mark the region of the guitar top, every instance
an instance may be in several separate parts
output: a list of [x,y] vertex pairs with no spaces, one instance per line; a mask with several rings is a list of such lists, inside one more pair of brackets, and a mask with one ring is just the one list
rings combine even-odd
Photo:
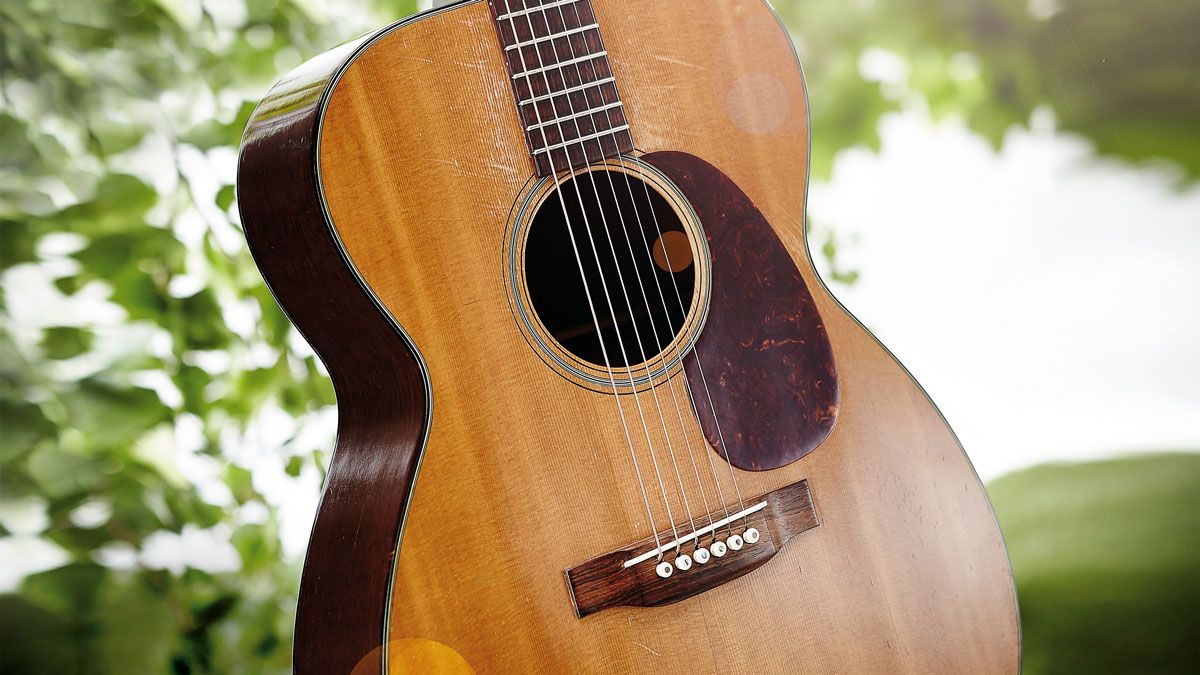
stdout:
[[814,270],[803,231],[808,170],[808,98],[789,36],[764,0],[469,0],[410,17],[313,59],[279,81],[255,111],[243,140],[238,182],[239,206],[251,252],[280,304],[327,365],[339,402],[339,436],[303,570],[293,665],[299,673],[452,672],[1016,672],[1020,658],[1016,601],[1004,545],[982,486],[948,425],[911,376],[831,295]]

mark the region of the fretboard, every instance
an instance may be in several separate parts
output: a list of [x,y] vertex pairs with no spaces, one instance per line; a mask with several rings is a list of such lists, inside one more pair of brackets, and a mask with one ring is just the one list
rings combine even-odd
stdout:
[[512,83],[518,118],[523,128],[537,174],[543,176],[579,167],[631,151],[633,144],[628,124],[595,18],[590,0],[489,0]]

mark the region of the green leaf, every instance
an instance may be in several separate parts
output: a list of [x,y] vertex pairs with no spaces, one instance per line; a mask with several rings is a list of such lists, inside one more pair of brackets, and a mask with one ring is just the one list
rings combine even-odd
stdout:
[[73,358],[91,349],[94,337],[93,333],[86,329],[75,327],[49,327],[44,330],[41,348],[48,358],[59,360]]
[[288,461],[285,467],[285,472],[290,476],[295,477],[299,476],[304,463],[302,456],[292,456]]
[[0,270],[7,269],[11,266],[37,260],[35,249],[36,239],[35,230],[30,222],[8,219],[2,219],[0,223]]
[[73,231],[96,234],[135,231],[146,227],[142,217],[157,201],[158,197],[152,187],[136,177],[124,174],[106,174],[96,187],[94,196],[91,200],[65,209],[54,218],[71,224]]
[[95,651],[98,672],[161,673],[168,672],[172,653],[176,649],[178,629],[171,608],[162,594],[136,577],[125,579],[113,579],[102,587],[99,599],[100,605],[96,616],[97,634]]
[[195,612],[195,620],[197,629],[205,629],[225,619],[235,608],[241,599],[238,594],[230,593],[225,593],[213,600],[203,604]]
[[115,387],[96,380],[85,380],[67,401],[71,427],[87,434],[90,443],[98,448],[129,445],[147,431],[171,417],[172,413],[159,399],[156,393],[148,389]]
[[215,198],[216,205],[223,211],[227,211],[233,203],[235,196],[235,187],[232,185],[224,185],[218,192]]
[[230,541],[241,556],[243,571],[249,573],[265,569],[278,562],[280,555],[278,538],[265,536],[267,534],[261,527],[244,525],[236,529]]
[[96,491],[108,482],[108,462],[86,458],[62,452],[55,448],[43,446],[30,455],[27,465],[27,473],[44,495],[56,499]]
[[176,311],[180,320],[176,327],[177,336],[188,350],[203,350],[220,349],[227,346],[232,336],[223,319],[223,314],[215,293],[210,289],[205,289],[178,302]]
[[4,637],[4,647],[0,651],[0,671],[7,673],[23,673],[29,675],[59,675],[83,672],[71,635],[71,621],[68,614],[54,612],[17,594],[0,595],[0,632]]
[[78,275],[73,275],[56,278],[53,283],[56,288],[65,295],[74,295],[83,285]]
[[96,564],[75,564],[34,575],[25,580],[18,598],[5,597],[4,611],[0,614],[5,630],[5,647],[0,653],[7,672],[86,673],[150,673],[167,672],[175,642],[171,637],[176,631],[174,617],[161,592],[152,588],[138,575],[112,575]]
[[245,503],[258,497],[257,493],[253,488],[251,475],[248,470],[235,464],[230,464],[226,466],[224,479],[226,484],[239,504]]
[[34,574],[26,578],[21,586],[21,593],[26,599],[54,612],[65,615],[90,613],[97,605],[97,593],[100,586],[108,577],[109,572],[101,566],[90,563],[73,564]]
[[39,407],[28,403],[0,399],[0,459],[6,462],[29,451],[38,443],[54,436],[55,427],[44,415]]

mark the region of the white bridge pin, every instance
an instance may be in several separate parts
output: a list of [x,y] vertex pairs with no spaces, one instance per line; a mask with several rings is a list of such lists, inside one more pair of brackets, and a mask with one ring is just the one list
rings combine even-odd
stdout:
[[719,557],[723,557],[727,551],[727,547],[725,543],[720,541],[715,541],[711,546],[711,552],[713,556]]
[[760,538],[760,532],[755,528],[751,527],[746,530],[743,535],[746,542],[750,544],[754,544],[758,542]]
[[681,571],[685,571],[691,568],[692,564],[692,559],[686,554],[681,554],[675,558],[675,567]]
[[657,575],[663,578],[670,577],[673,571],[673,567],[670,562],[662,561],[656,567]]
[[693,553],[694,558],[696,563],[702,564],[707,563],[710,558],[709,550],[703,547],[698,547]]
[[729,548],[735,551],[740,550],[743,546],[743,538],[739,535],[733,533],[726,541]]

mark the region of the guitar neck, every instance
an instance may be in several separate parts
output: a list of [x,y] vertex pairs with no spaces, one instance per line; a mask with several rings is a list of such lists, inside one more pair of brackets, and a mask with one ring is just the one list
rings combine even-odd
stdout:
[[522,126],[537,175],[542,176],[577,168],[631,151],[633,144],[629,126],[590,0],[488,0],[512,84],[516,113]]

